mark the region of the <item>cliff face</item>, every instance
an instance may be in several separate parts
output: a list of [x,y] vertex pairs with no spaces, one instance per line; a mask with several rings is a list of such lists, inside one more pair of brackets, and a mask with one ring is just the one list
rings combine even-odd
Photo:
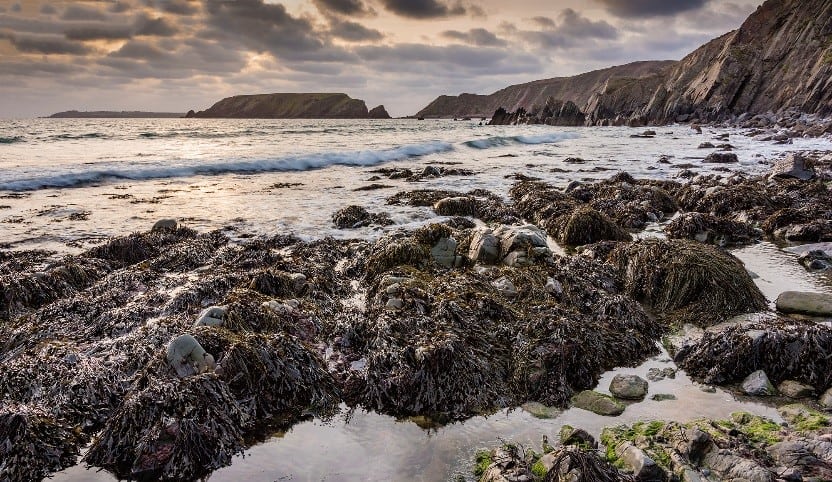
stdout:
[[[692,121],[715,121],[746,113],[755,114],[781,111],[792,108],[808,113],[832,116],[832,0],[769,0],[749,17],[739,29],[709,42],[678,62],[643,62],[592,72],[569,78],[550,79],[509,87],[488,96],[464,95],[457,97],[442,96],[417,115],[440,117],[487,114],[501,107],[510,111],[541,111],[541,107],[552,101],[573,102],[579,107],[587,125],[637,125]],[[558,117],[533,117],[524,112],[523,116],[502,116],[515,122],[558,123]]]
[[274,94],[243,95],[226,98],[218,102],[207,110],[195,113],[189,112],[187,117],[208,118],[343,118],[347,119],[369,118],[369,112],[364,101],[351,98],[345,94],[311,93],[276,93]]
[[748,18],[740,28],[703,46],[689,55],[670,71],[665,82],[656,92],[644,114],[650,121],[665,122],[690,118],[715,119],[726,117],[733,114],[775,112],[790,108],[796,108],[808,113],[832,114],[832,0],[769,0]]
[[610,80],[628,79],[637,79],[659,75],[677,63],[670,61],[645,61],[607,68],[570,77],[563,77],[542,80],[511,86],[489,95],[463,94],[456,96],[441,96],[419,112],[417,117],[489,117],[500,107],[510,111],[515,111],[520,108],[531,110],[536,106],[544,106],[550,97],[560,102],[571,102],[582,107],[586,105],[590,98]]

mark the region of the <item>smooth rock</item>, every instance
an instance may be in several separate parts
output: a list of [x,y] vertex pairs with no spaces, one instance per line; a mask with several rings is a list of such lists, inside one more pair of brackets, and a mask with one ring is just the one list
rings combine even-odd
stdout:
[[610,391],[615,397],[628,400],[641,400],[646,396],[648,388],[648,382],[642,378],[636,375],[619,375],[614,377],[609,387]]
[[207,353],[204,349],[194,337],[188,334],[184,334],[174,339],[168,344],[166,357],[168,362],[174,369],[179,377],[183,378],[208,371],[214,369],[215,365],[213,356]]
[[197,326],[219,326],[223,325],[225,316],[227,311],[227,308],[223,306],[213,306],[204,310],[199,316],[195,324]]
[[650,481],[655,480],[659,481],[666,480],[667,476],[662,468],[642,450],[631,443],[627,441],[619,444],[615,449],[616,455],[619,459],[633,474],[637,480]]
[[433,258],[440,266],[451,267],[455,266],[456,256],[455,254],[457,243],[453,238],[441,238],[431,250],[431,254]]
[[626,406],[609,396],[590,390],[586,390],[575,395],[572,399],[572,403],[575,407],[590,411],[599,415],[608,416],[617,416],[624,412]]
[[491,283],[494,288],[504,296],[511,297],[517,296],[518,292],[514,284],[507,277],[503,277],[496,280]]
[[804,315],[824,317],[832,316],[832,295],[825,293],[788,291],[780,294],[776,301],[776,307],[779,312],[790,314],[800,314]]
[[819,399],[819,405],[825,410],[832,410],[832,388],[830,388],[824,392]]
[[814,388],[812,386],[793,380],[785,380],[778,385],[777,390],[783,395],[790,398],[805,398],[813,396],[815,392]]
[[385,309],[390,310],[397,311],[403,309],[404,303],[402,299],[398,298],[390,298],[385,305]]
[[768,178],[793,178],[803,180],[809,180],[814,178],[815,174],[814,170],[807,162],[806,158],[799,154],[795,153],[789,155],[785,158],[776,162]]
[[777,394],[774,388],[766,374],[763,370],[757,370],[746,377],[741,386],[743,391],[748,395],[759,396],[769,396]]
[[539,247],[548,248],[546,235],[541,229],[534,225],[514,226],[501,225],[494,231],[494,235],[500,239],[501,249],[501,254],[505,256],[515,251],[524,251],[534,247]]

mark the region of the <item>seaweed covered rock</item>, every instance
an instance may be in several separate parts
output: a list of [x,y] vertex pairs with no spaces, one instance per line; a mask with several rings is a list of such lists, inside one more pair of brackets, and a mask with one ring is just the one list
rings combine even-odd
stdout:
[[717,152],[710,153],[704,160],[703,163],[715,163],[719,164],[732,163],[738,163],[739,161],[737,155],[733,153]]
[[665,227],[665,231],[671,239],[690,239],[709,244],[713,244],[722,247],[747,245],[757,241],[762,237],[762,232],[747,223],[733,220],[723,217],[719,217],[706,213],[685,213],[676,218]]
[[44,408],[30,405],[21,405],[4,402],[0,410],[0,475],[0,480],[13,481],[38,480],[46,477],[51,473],[74,465],[79,454],[79,446],[84,438],[70,425],[58,420]]
[[559,242],[572,246],[584,245],[602,241],[629,241],[633,238],[607,216],[591,208],[581,208],[572,212],[560,230],[558,238]]
[[782,320],[728,327],[718,332],[707,331],[702,338],[682,347],[675,355],[676,363],[691,376],[703,380],[707,383],[719,385],[738,382],[754,372],[762,369],[775,384],[785,380],[795,380],[812,386],[820,394],[832,385],[832,360],[830,356],[832,344],[832,328],[814,323],[783,319]]
[[198,233],[192,229],[178,225],[174,228],[166,227],[162,229],[157,229],[144,233],[135,233],[125,237],[113,238],[106,243],[90,250],[86,253],[88,257],[108,260],[127,265],[137,263],[160,255],[165,248],[187,239],[196,237]]
[[386,226],[394,223],[386,213],[378,214],[372,214],[363,207],[355,205],[351,205],[341,209],[334,213],[332,217],[333,224],[340,229],[353,229],[373,225]]
[[716,324],[734,315],[765,310],[766,306],[765,298],[749,276],[743,264],[730,254],[713,247],[692,241],[680,240],[643,240],[619,246],[610,253],[609,260],[618,270],[624,280],[627,293],[636,299],[647,304],[661,316],[671,321],[682,324],[689,323],[704,326]]
[[233,456],[243,450],[245,432],[251,421],[235,399],[227,385],[211,373],[182,379],[166,377],[145,376],[136,381],[136,389],[127,395],[121,407],[108,422],[84,458],[88,464],[107,469],[122,478],[151,478],[163,480],[196,479],[230,463]]
[[516,210],[504,202],[503,198],[491,192],[481,189],[477,189],[467,192],[425,189],[410,191],[400,192],[387,199],[387,203],[391,205],[402,205],[432,207],[437,214],[445,216],[468,216],[478,218],[486,222],[493,222],[511,224],[519,222],[520,217]]
[[[412,232],[405,232],[401,231],[390,234],[382,238],[371,247],[366,263],[367,276],[374,276],[395,267],[405,265],[420,267],[435,261],[433,254],[440,255],[442,262],[446,262],[449,255],[453,256],[456,263],[455,246],[453,251],[449,254],[450,243],[447,241],[453,238],[453,230],[445,225],[433,224]],[[434,252],[434,248],[439,248]]]

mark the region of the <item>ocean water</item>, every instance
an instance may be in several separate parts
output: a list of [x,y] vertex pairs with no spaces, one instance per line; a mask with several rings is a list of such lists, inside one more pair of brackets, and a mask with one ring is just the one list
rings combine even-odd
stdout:
[[[727,168],[751,174],[765,172],[774,160],[793,150],[832,150],[830,139],[796,139],[793,145],[781,146],[751,140],[738,131],[706,129],[699,135],[686,126],[660,127],[654,139],[630,138],[644,129],[614,128],[560,128],[544,126],[482,126],[476,121],[361,121],[146,119],[116,120],[40,119],[21,121],[0,121],[0,246],[4,249],[48,248],[62,252],[78,252],[111,236],[149,229],[160,218],[175,217],[199,231],[229,227],[229,235],[294,234],[310,239],[326,236],[376,238],[387,230],[416,226],[440,219],[430,209],[386,206],[386,199],[399,191],[431,188],[464,191],[482,187],[505,197],[515,172],[537,177],[562,186],[573,180],[603,179],[623,170],[638,178],[670,179],[686,168],[702,174],[724,166],[701,163],[711,149],[698,149],[699,144],[727,132],[741,162]],[[650,393],[675,393],[679,400],[662,402],[648,400],[628,407],[620,418],[605,418],[574,408],[542,420],[519,408],[440,427],[424,428],[413,422],[361,410],[344,410],[333,419],[304,421],[237,456],[233,464],[210,475],[212,481],[261,480],[380,480],[473,480],[472,463],[477,449],[495,447],[503,438],[537,449],[544,433],[553,438],[564,423],[580,426],[597,435],[604,425],[660,418],[682,420],[704,417],[726,417],[733,411],[746,410],[778,419],[774,408],[737,397],[726,391],[705,393],[681,372],[676,379],[650,383]],[[770,301],[788,288],[831,291],[829,279],[807,273],[791,256],[768,242],[734,252],[759,277],[755,280]],[[374,212],[388,211],[396,224],[388,228],[334,229],[331,214],[349,204],[359,204]],[[414,182],[386,179],[371,181],[375,168],[409,168],[419,173],[427,165],[471,169],[473,176],[453,176]],[[57,481],[115,480],[107,473],[76,466],[54,475]],[[604,392],[615,372],[645,375],[649,368],[673,366],[664,353],[636,368],[615,370],[604,375],[597,389]],[[373,182],[390,186],[381,190],[355,191]],[[670,163],[658,163],[660,156],[668,156]]]
[[[621,170],[638,177],[672,178],[683,169],[679,164],[692,164],[696,172],[707,172],[717,166],[700,163],[711,150],[696,149],[701,142],[710,141],[716,131],[707,130],[700,136],[686,126],[662,127],[654,139],[636,139],[629,137],[642,129],[616,128],[560,128],[545,126],[483,126],[477,121],[353,120],[51,119],[0,121],[0,246],[15,249],[40,247],[69,252],[78,251],[109,237],[149,229],[156,220],[174,216],[199,231],[228,227],[251,234],[293,233],[303,237],[377,237],[383,230],[372,228],[349,231],[336,231],[329,220],[335,210],[354,203],[375,211],[389,211],[397,224],[386,229],[419,225],[436,218],[429,208],[389,208],[384,201],[400,190],[438,188],[464,191],[484,187],[504,196],[513,181],[505,177],[518,172],[563,185],[573,180],[606,178]],[[797,139],[792,146],[774,146],[731,132],[730,141],[741,162],[729,168],[751,173],[764,171],[773,159],[792,149],[832,149],[829,139],[811,140]],[[374,170],[383,167],[409,167],[418,172],[428,165],[473,169],[474,176],[439,178],[416,183],[383,178],[377,182],[391,187],[373,191],[354,190],[369,184]],[[582,164],[563,162],[570,157],[586,159]],[[662,155],[670,157],[671,165],[656,162]]]

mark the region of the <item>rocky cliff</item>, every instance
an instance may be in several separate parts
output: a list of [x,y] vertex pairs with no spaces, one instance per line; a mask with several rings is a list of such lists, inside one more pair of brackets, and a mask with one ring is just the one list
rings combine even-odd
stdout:
[[[204,111],[187,113],[187,117],[206,118],[314,118],[363,119],[371,117],[364,100],[353,99],[343,93],[275,93],[273,94],[242,95],[225,98]],[[386,113],[382,105],[372,110],[375,118],[380,118]]]
[[638,125],[674,122],[723,120],[743,114],[776,113],[791,109],[824,116],[832,115],[832,0],[768,0],[751,15],[739,29],[728,33],[704,45],[678,62],[641,62],[583,74],[574,77],[543,80],[509,87],[488,96],[464,94],[457,97],[441,96],[416,115],[426,117],[448,117],[464,115],[489,115],[500,107],[508,111],[499,114],[508,123],[527,122],[572,125],[576,116],[572,112],[561,121],[561,116],[550,116],[544,106],[572,102],[578,107],[587,125]]
[[440,96],[415,116],[428,118],[435,117],[489,117],[500,107],[512,111],[522,108],[531,110],[536,106],[544,106],[550,97],[560,102],[571,102],[581,107],[585,106],[591,97],[605,86],[609,80],[620,81],[624,79],[638,79],[661,75],[676,64],[672,61],[643,61],[594,71],[571,77],[561,77],[535,81],[508,87],[489,95],[463,94],[456,96]]

